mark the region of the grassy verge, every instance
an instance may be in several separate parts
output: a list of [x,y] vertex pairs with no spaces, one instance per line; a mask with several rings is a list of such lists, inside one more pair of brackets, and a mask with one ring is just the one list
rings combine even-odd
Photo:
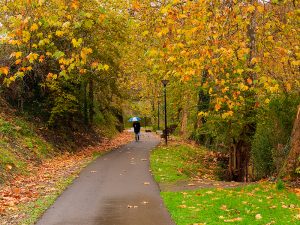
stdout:
[[153,172],[154,177],[157,182],[162,183],[174,182],[182,180],[187,180],[191,178],[197,174],[199,168],[203,167],[202,162],[203,155],[205,154],[205,150],[200,148],[196,148],[186,145],[181,145],[171,145],[167,147],[163,146],[159,147],[153,151],[150,158],[151,164],[151,168]]
[[[201,189],[194,191],[170,192],[162,192],[161,194],[168,209],[172,217],[177,225],[210,224],[254,224],[300,224],[300,210],[299,212],[300,203],[299,198],[294,194],[286,190],[278,190],[275,184],[263,183],[237,188],[229,188],[231,189],[219,188]],[[156,181],[160,183],[165,182],[173,182],[188,179],[199,171],[205,171],[205,161],[201,160],[205,154],[205,150],[194,148],[183,144],[166,147],[160,147],[153,151],[151,157],[151,168]]]
[[276,189],[273,185],[267,184],[261,184],[259,185],[252,185],[247,187],[231,189],[203,189],[195,191],[179,192],[168,192],[162,193],[163,198],[168,209],[177,225],[202,224],[229,224],[227,223],[256,225],[265,224],[300,224],[300,215],[299,208],[300,204],[299,199],[296,195],[284,190],[280,191]]

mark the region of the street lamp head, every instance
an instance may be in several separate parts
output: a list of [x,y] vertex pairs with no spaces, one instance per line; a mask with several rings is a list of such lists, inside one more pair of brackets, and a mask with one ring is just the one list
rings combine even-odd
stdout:
[[165,87],[169,82],[169,80],[164,80],[160,81],[162,82]]

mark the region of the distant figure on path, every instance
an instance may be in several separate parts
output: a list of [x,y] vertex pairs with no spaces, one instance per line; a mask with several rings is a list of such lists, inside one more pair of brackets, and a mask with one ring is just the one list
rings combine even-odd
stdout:
[[139,141],[140,137],[140,132],[141,126],[139,122],[134,122],[133,125],[135,136],[135,140],[138,141]]

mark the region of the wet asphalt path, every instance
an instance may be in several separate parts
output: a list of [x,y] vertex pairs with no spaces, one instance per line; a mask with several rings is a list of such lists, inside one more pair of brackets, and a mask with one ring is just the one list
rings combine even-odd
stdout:
[[160,141],[151,134],[143,133],[140,142],[133,142],[113,151],[98,159],[83,170],[80,175],[68,189],[60,196],[52,207],[47,210],[37,224],[40,225],[174,225],[160,197],[158,185],[154,181],[149,171],[149,153]]

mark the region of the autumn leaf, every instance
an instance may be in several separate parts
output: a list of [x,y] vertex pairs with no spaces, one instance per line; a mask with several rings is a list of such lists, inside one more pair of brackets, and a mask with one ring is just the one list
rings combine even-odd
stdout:
[[71,7],[76,10],[77,9],[79,8],[79,4],[78,0],[73,0],[71,4]]
[[1,74],[8,75],[9,71],[9,68],[7,67],[0,67],[0,76]]
[[258,220],[262,219],[262,218],[261,214],[256,214],[255,219]]
[[34,31],[38,30],[38,26],[35,22],[33,25],[32,23],[32,27],[31,25],[30,31]]
[[248,78],[247,81],[247,82],[250,86],[253,82],[251,78]]
[[215,110],[218,111],[221,109],[221,105],[220,104],[216,104],[215,106]]
[[17,60],[18,59],[21,57],[23,53],[21,52],[15,52],[15,56]]
[[73,46],[76,48],[77,48],[82,44],[83,40],[84,39],[80,38],[77,40],[74,38],[73,37],[72,42]]
[[37,59],[39,55],[36,53],[30,53],[26,58],[28,59],[30,63],[32,63]]
[[140,10],[141,6],[141,5],[138,1],[134,1],[132,4],[132,9],[136,11]]
[[9,171],[10,170],[13,168],[11,165],[7,164],[6,167]]
[[64,35],[64,32],[60,30],[58,30],[55,32],[56,36],[61,37]]
[[224,220],[224,222],[236,222],[244,220],[243,219],[239,217],[236,218]]

